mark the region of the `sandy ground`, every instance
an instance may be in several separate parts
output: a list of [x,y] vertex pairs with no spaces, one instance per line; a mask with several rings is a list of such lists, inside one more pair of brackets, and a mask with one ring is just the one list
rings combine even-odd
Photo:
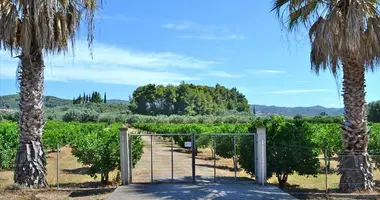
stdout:
[[[171,142],[169,138],[165,140],[158,136],[153,136],[153,171],[153,182],[172,182],[171,150]],[[192,182],[192,158],[190,149],[183,149],[174,144],[173,151],[173,182]],[[151,183],[151,151],[150,136],[141,136],[145,144],[144,151],[141,159],[132,171],[132,183]],[[197,156],[195,161],[196,169],[196,182],[214,182],[214,161],[212,158],[212,153],[210,149],[201,149]],[[233,159],[225,159],[217,157],[215,164],[216,182],[231,182],[235,181],[235,177]],[[247,173],[237,167],[236,180],[239,181],[253,181]]]

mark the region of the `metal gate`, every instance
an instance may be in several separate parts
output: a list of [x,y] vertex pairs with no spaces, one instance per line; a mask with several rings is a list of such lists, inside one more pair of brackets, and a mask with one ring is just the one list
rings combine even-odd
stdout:
[[[245,151],[240,146],[238,150],[238,141],[245,139],[251,141],[248,148],[254,149],[255,155],[251,155],[254,159],[256,181],[259,177],[266,177],[266,171],[265,150],[257,148],[265,148],[265,130],[260,132],[264,133],[264,137],[258,137],[258,133],[248,133],[244,134],[230,133],[204,134],[129,134],[125,129],[121,129],[121,164],[122,184],[139,183],[156,183],[167,182],[176,183],[225,182],[241,181],[250,182],[255,181],[251,178],[246,176],[242,177],[243,172],[239,166],[238,159],[238,151]],[[144,143],[144,152],[139,162],[133,167],[134,150],[133,141],[141,138]],[[225,156],[229,159],[218,156],[224,148],[230,149]],[[176,143],[175,137],[182,138],[183,144]],[[206,146],[210,149],[204,148],[200,151],[201,148]]]

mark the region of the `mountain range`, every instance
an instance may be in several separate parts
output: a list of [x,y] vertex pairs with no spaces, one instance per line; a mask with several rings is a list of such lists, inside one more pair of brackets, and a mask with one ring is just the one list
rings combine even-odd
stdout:
[[[253,108],[258,116],[265,116],[274,114],[277,115],[290,116],[294,116],[298,114],[304,116],[314,116],[319,115],[324,112],[331,116],[337,116],[343,114],[343,108],[327,108],[322,106],[300,107],[283,107],[277,106],[255,105],[250,105],[252,110]],[[0,96],[0,109],[18,109],[18,103],[20,99],[19,95],[14,94],[12,95],[8,95]],[[72,105],[72,100],[59,98],[54,96],[45,96],[44,99],[45,107],[49,108],[68,105]],[[115,99],[107,99],[107,104],[119,103],[120,104],[128,104],[129,102],[125,100]]]
[[[11,94],[13,95],[8,95],[0,96],[0,108],[18,109],[18,104],[20,100],[20,98],[18,94]],[[73,101],[68,99],[63,99],[58,97],[52,96],[46,96],[45,95],[44,100],[45,107],[50,108],[61,106],[69,105],[73,104]],[[119,103],[120,104],[128,104],[129,102],[125,100],[113,99],[107,99],[107,104]]]

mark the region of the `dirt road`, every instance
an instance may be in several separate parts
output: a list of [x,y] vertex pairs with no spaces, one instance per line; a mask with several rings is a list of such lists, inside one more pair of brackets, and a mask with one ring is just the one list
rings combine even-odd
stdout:
[[[144,152],[141,159],[132,171],[132,183],[151,183],[151,170],[153,173],[153,181],[166,182],[172,182],[171,165],[171,142],[169,138],[165,140],[158,136],[152,137],[153,143],[153,150],[151,155],[151,137],[147,136],[141,136],[145,144],[144,148]],[[192,182],[192,159],[190,149],[183,149],[174,144],[173,153],[173,178],[174,182]],[[195,165],[196,163],[196,182],[214,182],[214,161],[212,158],[211,150],[202,148],[196,157]],[[217,158],[216,163],[216,182],[222,182],[227,181],[231,182],[235,180],[234,171],[233,159],[227,159]],[[240,169],[237,170],[237,180],[240,181],[244,180],[247,181],[251,181],[250,176]],[[151,158],[153,159],[153,165],[152,167]]]

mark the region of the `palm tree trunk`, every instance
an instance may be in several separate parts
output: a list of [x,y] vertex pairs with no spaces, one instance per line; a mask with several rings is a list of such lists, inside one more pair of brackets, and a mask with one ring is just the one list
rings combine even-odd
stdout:
[[344,108],[344,114],[345,122],[342,127],[343,137],[344,149],[339,158],[340,163],[339,166],[339,170],[341,175],[339,189],[343,192],[351,192],[361,190],[371,190],[374,186],[372,172],[372,168],[369,155],[367,151],[369,133],[368,133],[366,112],[365,89],[365,67],[354,59],[347,59],[343,60],[343,86]]
[[20,58],[21,62],[19,67],[20,91],[20,97],[19,110],[20,114],[19,125],[19,137],[20,143],[16,158],[16,165],[14,173],[14,182],[23,186],[36,188],[47,187],[46,177],[46,158],[41,140],[44,126],[43,111],[43,93],[44,71],[44,65],[43,61],[42,50],[34,40],[31,46],[29,54],[22,54]]

